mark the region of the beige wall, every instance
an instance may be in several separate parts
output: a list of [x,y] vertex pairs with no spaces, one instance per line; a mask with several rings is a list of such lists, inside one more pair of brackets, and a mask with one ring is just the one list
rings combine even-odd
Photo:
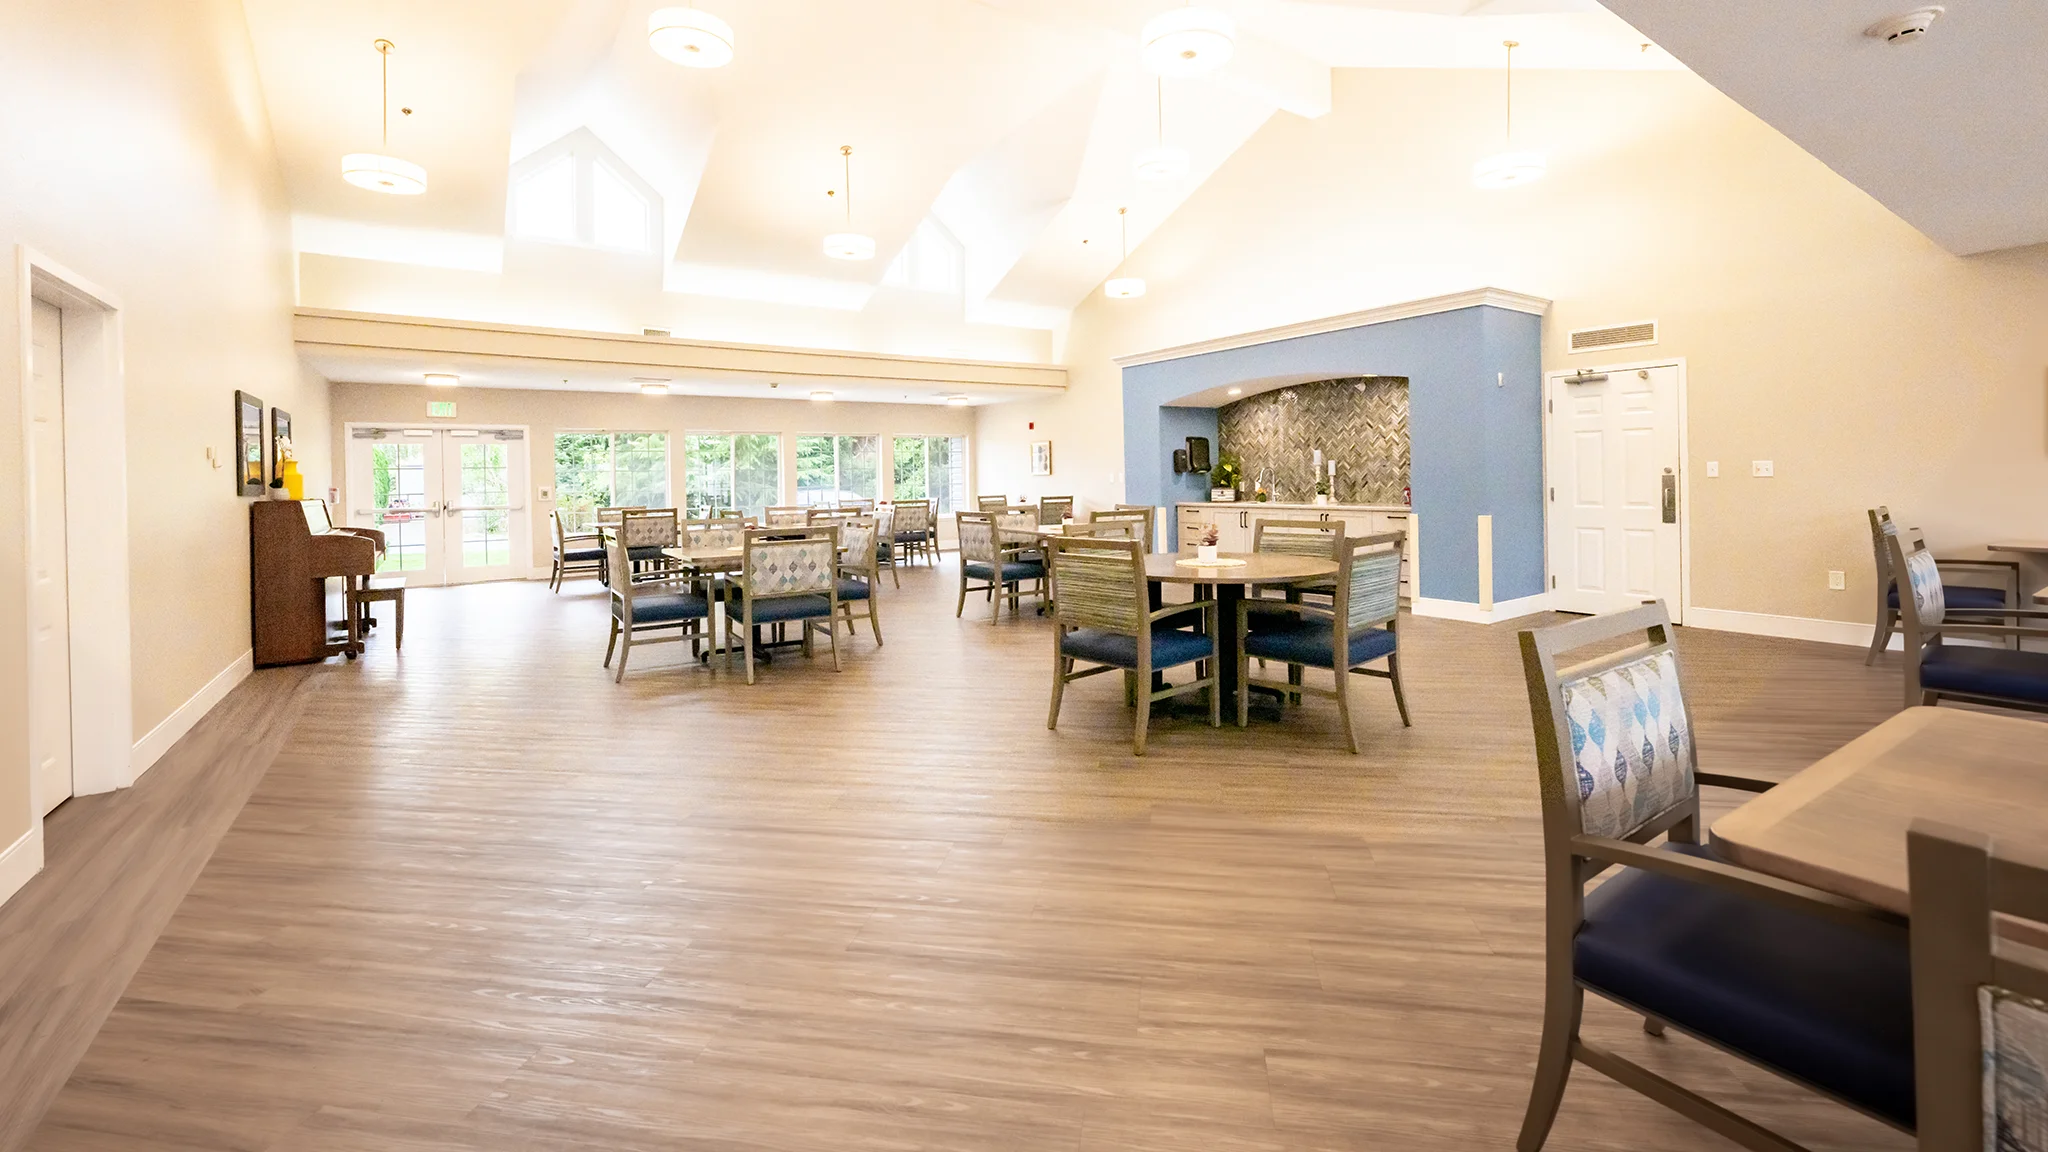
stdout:
[[15,273],[18,245],[27,245],[117,297],[123,308],[128,442],[104,450],[127,461],[130,537],[134,736],[143,736],[248,649],[247,512],[227,473],[206,463],[206,447],[230,447],[233,390],[243,388],[292,411],[310,447],[306,467],[317,485],[326,485],[325,388],[302,377],[290,339],[291,278],[287,214],[240,5],[229,0],[11,0],[0,8],[0,232],[8,273],[0,293],[0,425],[0,846],[29,827],[25,740],[24,497],[20,417],[20,309]]
[[[457,424],[520,425],[529,429],[531,489],[554,488],[553,439],[558,431],[629,431],[669,433],[671,444],[671,494],[680,502],[683,484],[680,436],[692,432],[784,433],[782,460],[785,499],[795,499],[794,435],[814,433],[973,437],[973,409],[926,405],[766,400],[678,395],[659,397],[612,393],[472,388],[451,389],[337,382],[332,385],[333,459],[344,460],[346,423],[405,423],[431,427],[425,416],[429,400],[454,400],[457,404]],[[531,491],[533,566],[544,569],[550,562],[552,541],[547,509]],[[891,469],[883,467],[883,498],[890,496]],[[969,444],[969,465],[973,467],[974,445]]]
[[[1694,603],[1703,607],[1847,621],[1868,620],[1872,575],[1863,508],[1886,502],[1945,552],[1965,551],[1998,537],[2048,535],[2048,246],[1965,260],[1948,255],[1780,135],[1689,73],[1530,73],[1516,84],[1518,136],[1550,150],[1550,176],[1527,188],[1483,193],[1468,186],[1470,163],[1497,144],[1498,76],[1464,71],[1338,73],[1334,114],[1316,122],[1278,115],[1131,258],[1150,294],[1133,302],[1093,298],[1077,312],[1069,348],[1072,389],[1058,400],[983,410],[981,488],[1071,490],[1105,500],[1121,491],[1120,378],[1109,357],[1484,285],[1546,296],[1544,368],[1684,356],[1688,364]],[[1661,345],[1590,356],[1566,354],[1568,330],[1652,318],[1661,322]],[[1024,476],[1024,441],[1050,437],[1070,470],[1047,483]],[[1776,479],[1751,479],[1749,460],[1774,459]],[[1826,569],[1847,571],[1847,591],[1826,590]],[[1704,461],[1721,461],[1721,479],[1704,479]]]

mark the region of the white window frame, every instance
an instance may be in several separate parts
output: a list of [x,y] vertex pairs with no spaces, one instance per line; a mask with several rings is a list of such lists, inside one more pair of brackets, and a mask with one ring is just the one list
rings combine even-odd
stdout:
[[[512,164],[506,199],[506,233],[509,239],[523,243],[587,248],[602,251],[647,254],[658,251],[663,237],[663,201],[658,191],[587,128],[579,128]],[[570,159],[573,174],[572,187],[575,239],[531,235],[521,232],[516,208],[520,183],[566,155]],[[636,247],[601,245],[596,242],[594,171],[600,163],[639,197],[646,208],[644,244]]]

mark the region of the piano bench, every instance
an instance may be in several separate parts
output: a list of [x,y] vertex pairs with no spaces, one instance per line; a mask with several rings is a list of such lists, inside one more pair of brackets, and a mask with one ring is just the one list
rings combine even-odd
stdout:
[[352,587],[349,594],[360,618],[367,618],[366,611],[367,605],[375,602],[386,601],[394,604],[395,625],[394,638],[396,650],[402,651],[405,618],[404,613],[404,597],[405,587],[402,582],[372,584],[366,581],[361,587]]

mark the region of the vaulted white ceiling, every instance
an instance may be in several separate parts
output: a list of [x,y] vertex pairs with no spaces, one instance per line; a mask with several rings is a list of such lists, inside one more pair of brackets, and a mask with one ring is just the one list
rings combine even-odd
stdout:
[[[1521,40],[1517,68],[1669,68],[1677,64],[1592,0],[1218,0],[1241,27],[1236,58],[1212,76],[1159,82],[1138,65],[1138,31],[1171,0],[700,0],[735,29],[736,59],[722,70],[681,69],[649,51],[644,27],[656,0],[245,0],[292,208],[315,251],[494,270],[513,264],[506,243],[508,174],[517,161],[585,129],[657,193],[660,203],[659,285],[675,292],[861,309],[883,292],[891,262],[916,233],[946,236],[962,254],[956,310],[963,321],[1050,328],[1120,263],[1117,207],[1128,206],[1133,249],[1272,116],[1326,113],[1331,67],[1499,68],[1504,38]],[[431,187],[421,197],[385,197],[344,184],[337,169],[343,153],[380,150],[376,38],[392,39],[390,152],[427,166]],[[853,264],[824,257],[820,237],[846,227],[839,145],[853,145],[853,229],[876,238],[877,259]],[[1162,95],[1164,139],[1191,153],[1190,173],[1167,184],[1137,182],[1130,159],[1159,136]]]

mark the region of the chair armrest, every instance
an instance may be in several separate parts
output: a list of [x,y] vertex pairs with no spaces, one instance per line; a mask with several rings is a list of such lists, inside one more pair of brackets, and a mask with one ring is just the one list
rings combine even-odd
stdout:
[[1240,621],[1247,620],[1252,613],[1266,614],[1291,613],[1303,619],[1326,623],[1334,619],[1334,613],[1319,606],[1293,601],[1251,598],[1239,600],[1238,615]]
[[1991,559],[1936,557],[1936,563],[1940,566],[1971,567],[1990,568],[2008,570],[2016,574],[2020,571],[2019,561]]
[[2023,639],[2037,639],[2048,640],[2048,628],[2011,625],[1961,624],[1945,620],[1941,623],[1929,627],[1924,631],[1970,636],[1980,635],[2017,636]]
[[2048,618],[2048,609],[2032,608],[2014,606],[2010,607],[1959,607],[1947,608],[1945,614],[1968,615],[1976,615],[1989,618],[2020,617],[2041,619]]
[[1854,900],[1722,862],[1663,851],[1622,840],[1580,834],[1571,838],[1570,845],[1575,854],[1706,885],[1867,931],[1886,933],[1905,929],[1907,917]]
[[1166,605],[1160,609],[1149,612],[1145,618],[1148,623],[1192,612],[1212,609],[1216,607],[1218,602],[1213,599]]
[[1695,779],[1700,786],[1712,786],[1757,793],[1765,792],[1775,787],[1778,782],[1716,773],[1696,772]]

